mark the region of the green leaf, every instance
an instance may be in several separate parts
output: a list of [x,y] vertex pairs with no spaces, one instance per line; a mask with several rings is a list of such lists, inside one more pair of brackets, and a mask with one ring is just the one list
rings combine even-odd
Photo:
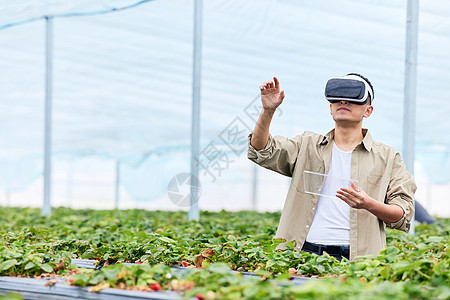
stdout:
[[109,266],[102,269],[102,271],[105,276],[108,280],[116,280],[117,276],[117,275],[122,268],[122,266],[120,265],[111,265],[113,266]]
[[390,265],[387,265],[383,267],[380,273],[381,276],[386,280],[390,279],[389,278],[390,270]]
[[275,238],[271,241],[273,241],[273,244],[277,244],[278,246],[278,244],[286,242],[286,239],[276,238]]
[[387,248],[381,251],[381,253],[387,255],[393,253],[397,254],[398,253],[401,251],[397,248],[395,247],[390,247],[388,248]]
[[35,267],[35,263],[31,262],[28,262],[25,266],[25,270],[31,269],[31,268]]
[[73,284],[82,286],[86,286],[87,285],[90,278],[88,274],[77,274],[71,277],[72,280],[73,278]]
[[430,236],[429,238],[428,236],[427,242],[438,243],[442,242],[444,239],[444,237],[438,236]]
[[5,261],[0,264],[0,271],[3,271],[8,269],[15,265],[17,262],[17,260],[16,259],[13,259]]
[[287,249],[293,250],[296,244],[296,243],[295,241],[291,241],[287,243],[285,244],[287,245],[285,245]]
[[167,237],[161,236],[160,235],[159,240],[163,241],[167,243],[176,243],[176,241]]
[[265,270],[259,269],[256,273],[255,271],[255,275],[262,276],[260,277],[266,276],[264,277],[269,277],[273,274],[270,272]]
[[13,257],[14,253],[12,251],[8,250],[7,251],[6,249],[2,251],[1,254],[2,257],[5,257],[10,258],[8,257]]
[[48,264],[39,264],[39,267],[44,271],[48,273],[51,273],[53,270],[52,266],[51,266]]
[[266,268],[270,268],[277,263],[276,261],[271,259],[272,260],[267,261],[266,266]]

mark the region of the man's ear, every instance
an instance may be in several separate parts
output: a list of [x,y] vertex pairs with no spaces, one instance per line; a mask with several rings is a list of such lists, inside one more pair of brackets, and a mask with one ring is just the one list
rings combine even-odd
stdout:
[[372,105],[368,105],[366,108],[364,115],[365,118],[371,117],[369,116],[371,115],[373,111],[373,107]]
[[332,103],[330,103],[330,115],[332,115]]

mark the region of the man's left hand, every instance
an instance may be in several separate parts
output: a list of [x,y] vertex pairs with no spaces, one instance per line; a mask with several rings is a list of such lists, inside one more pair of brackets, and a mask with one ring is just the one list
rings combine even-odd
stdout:
[[352,189],[346,188],[342,188],[338,190],[336,196],[348,204],[350,207],[358,209],[368,209],[373,199],[365,192],[355,184],[352,181],[351,184]]

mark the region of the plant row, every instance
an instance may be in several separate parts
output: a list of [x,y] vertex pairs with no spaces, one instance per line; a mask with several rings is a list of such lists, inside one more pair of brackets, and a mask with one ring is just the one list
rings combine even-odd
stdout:
[[[112,211],[74,210],[64,208],[54,209],[52,217],[40,216],[39,210],[27,208],[0,208],[0,276],[41,276],[51,274],[67,277],[68,284],[93,287],[93,292],[108,287],[152,291],[158,287],[162,290],[174,290],[187,297],[194,295],[205,298],[222,299],[227,297],[257,299],[301,298],[310,299],[363,298],[367,299],[395,294],[397,299],[408,299],[449,298],[449,234],[450,224],[449,219],[440,219],[440,224],[417,224],[415,236],[387,229],[388,247],[375,258],[364,258],[351,262],[345,259],[340,262],[328,255],[319,256],[295,251],[293,242],[287,243],[287,251],[275,251],[276,246],[282,241],[273,239],[280,213],[233,212],[201,212],[201,222],[189,222],[185,212],[146,211],[142,210]],[[104,267],[100,270],[81,270],[70,264],[72,258],[94,259]],[[323,278],[298,287],[288,280],[292,275]],[[259,277],[242,279],[242,275],[231,270],[255,272]],[[186,267],[186,272],[175,274],[170,266]],[[122,265],[121,262],[137,263],[133,266]]]

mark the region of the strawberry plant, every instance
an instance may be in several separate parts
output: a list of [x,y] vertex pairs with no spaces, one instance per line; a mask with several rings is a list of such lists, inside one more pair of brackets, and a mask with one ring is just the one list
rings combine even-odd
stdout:
[[[189,222],[185,212],[130,210],[100,211],[56,208],[52,217],[41,216],[37,208],[0,208],[0,276],[40,276],[47,273],[68,276],[67,284],[87,286],[94,292],[108,287],[152,291],[176,291],[183,295],[200,299],[233,299],[238,298],[261,299],[297,298],[312,299],[377,299],[391,297],[397,299],[449,299],[449,239],[450,219],[439,219],[440,225],[417,224],[415,235],[387,229],[388,247],[376,257],[361,258],[355,261],[339,260],[327,255],[322,256],[296,251],[293,242],[289,242],[285,251],[274,250],[281,240],[273,240],[281,213],[231,212],[202,212],[201,222]],[[100,270],[77,269],[69,262],[74,258],[95,260],[98,266],[105,266]],[[289,280],[293,275],[322,278],[297,287]],[[237,271],[255,272],[255,277],[244,277]],[[174,272],[173,267],[186,268],[183,272]],[[122,262],[135,265],[123,265]]]

